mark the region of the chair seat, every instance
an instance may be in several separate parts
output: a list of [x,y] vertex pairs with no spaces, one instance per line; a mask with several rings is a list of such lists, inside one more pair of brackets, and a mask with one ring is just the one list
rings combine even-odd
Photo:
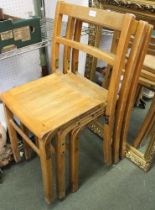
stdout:
[[48,76],[12,89],[2,94],[2,99],[5,104],[9,107],[10,111],[16,115],[36,136],[40,137],[49,131],[53,131],[61,126],[92,109],[101,105],[104,109],[107,99],[107,90],[97,85],[83,77],[78,74],[69,73],[65,74],[58,72]]

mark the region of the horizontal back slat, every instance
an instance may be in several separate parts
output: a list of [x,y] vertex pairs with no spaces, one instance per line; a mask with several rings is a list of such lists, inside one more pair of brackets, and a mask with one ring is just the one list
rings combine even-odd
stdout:
[[148,50],[149,49],[150,51],[154,51],[155,53],[155,45],[149,44]]
[[58,37],[56,37],[56,41],[57,43],[62,44],[81,51],[85,51],[84,52],[89,54],[99,59],[103,60],[109,64],[113,66],[115,58],[115,55],[111,53],[106,52],[97,48],[84,44],[74,41],[64,38]]
[[[62,1],[60,9],[60,13],[66,15],[80,19],[88,23],[99,25],[116,30],[120,31],[121,30],[123,25],[123,21],[125,16],[126,15],[118,13],[111,11],[111,12],[104,10],[92,8],[85,7],[66,3]],[[128,15],[130,15],[129,13]]]
[[151,41],[150,42],[155,44],[155,38],[154,34],[151,38]]
[[155,50],[155,44],[152,44],[150,43],[148,48],[151,50]]
[[148,71],[144,69],[142,69],[141,73],[141,77],[143,77],[151,81],[155,82],[155,68],[153,73],[153,71],[151,72]]
[[154,50],[148,49],[147,54],[154,55],[155,57],[155,50],[153,49]]
[[151,37],[151,41],[148,48],[148,53],[154,55],[155,55],[155,38],[153,37]]
[[153,36],[152,35],[148,48],[148,52],[149,54],[149,50],[151,54],[155,55],[155,37]]

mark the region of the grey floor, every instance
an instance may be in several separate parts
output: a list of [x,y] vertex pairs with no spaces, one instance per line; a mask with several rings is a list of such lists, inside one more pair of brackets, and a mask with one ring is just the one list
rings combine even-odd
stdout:
[[[67,190],[66,198],[62,201],[59,201],[56,197],[56,193],[54,202],[50,205],[46,205],[43,198],[42,183],[39,159],[36,157],[29,161],[25,161],[19,164],[13,165],[4,171],[5,175],[2,184],[0,184],[0,210],[44,210],[48,209],[59,210],[155,210],[155,164],[147,174],[126,159],[122,161],[118,164],[111,167],[104,165],[102,157],[102,143],[100,139],[89,131],[85,130],[81,135],[80,144],[80,159],[79,182],[79,190],[75,193],[71,193],[69,187],[69,179],[66,180]],[[137,109],[133,116],[142,116],[140,111]],[[135,120],[131,126],[131,132],[133,129],[133,125],[138,124]],[[66,177],[68,177],[68,166],[66,166]],[[55,185],[53,190],[55,193]]]

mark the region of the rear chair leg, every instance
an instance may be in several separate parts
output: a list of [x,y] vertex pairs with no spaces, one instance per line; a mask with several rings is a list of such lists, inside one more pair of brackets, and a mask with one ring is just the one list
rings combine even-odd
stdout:
[[111,132],[112,130],[109,125],[105,124],[104,127],[104,137],[103,146],[104,158],[104,162],[108,165],[112,165],[112,150],[111,145],[112,141],[111,143],[112,139],[111,140],[112,136],[112,132]]

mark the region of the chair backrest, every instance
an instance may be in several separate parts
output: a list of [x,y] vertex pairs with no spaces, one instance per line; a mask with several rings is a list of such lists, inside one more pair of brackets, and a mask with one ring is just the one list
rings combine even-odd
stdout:
[[[52,72],[56,72],[59,67],[60,45],[64,45],[64,53],[63,72],[67,73],[69,70],[76,73],[78,64],[78,51],[82,51],[95,57],[103,61],[112,66],[112,73],[109,87],[108,96],[108,101],[109,103],[106,110],[108,116],[109,115],[114,112],[114,108],[116,104],[119,84],[121,73],[125,62],[125,58],[127,51],[130,39],[132,34],[136,34],[136,41],[134,41],[132,55],[128,60],[129,60],[127,67],[129,69],[135,64],[132,59],[136,59],[137,53],[141,48],[142,43],[142,39],[145,33],[145,29],[146,23],[143,21],[139,22],[135,20],[134,16],[130,14],[121,14],[116,12],[86,7],[66,3],[63,1],[58,1],[56,9],[54,28],[53,36],[52,55]],[[118,41],[117,48],[113,53],[106,52],[95,47],[84,44],[80,42],[80,37],[82,25],[84,23],[86,23],[112,30],[119,31],[120,37]],[[64,15],[68,16],[68,20],[65,37],[61,37],[62,20]],[[71,54],[71,49],[73,49],[72,52],[72,57]]]
[[[116,68],[116,66],[119,66],[123,61],[122,57],[125,53],[128,45],[127,42],[130,36],[132,28],[131,26],[134,18],[132,15],[126,15],[113,12],[96,9],[69,4],[62,1],[58,1],[56,11],[54,29],[53,37],[52,58],[52,71],[54,72],[58,68],[59,56],[59,44],[63,45],[66,47],[72,48],[78,50],[83,51],[96,57],[110,64]],[[116,55],[111,53],[107,53],[94,47],[90,46],[80,43],[80,40],[73,40],[73,33],[75,39],[79,30],[74,31],[78,24],[81,29],[81,25],[83,22],[98,25],[112,29],[121,31],[121,37],[119,43],[119,51]],[[64,38],[61,37],[61,31],[63,14],[68,16],[68,20],[66,33],[66,37]],[[67,69],[69,61],[65,60],[67,65],[64,65],[64,73],[67,73]]]

